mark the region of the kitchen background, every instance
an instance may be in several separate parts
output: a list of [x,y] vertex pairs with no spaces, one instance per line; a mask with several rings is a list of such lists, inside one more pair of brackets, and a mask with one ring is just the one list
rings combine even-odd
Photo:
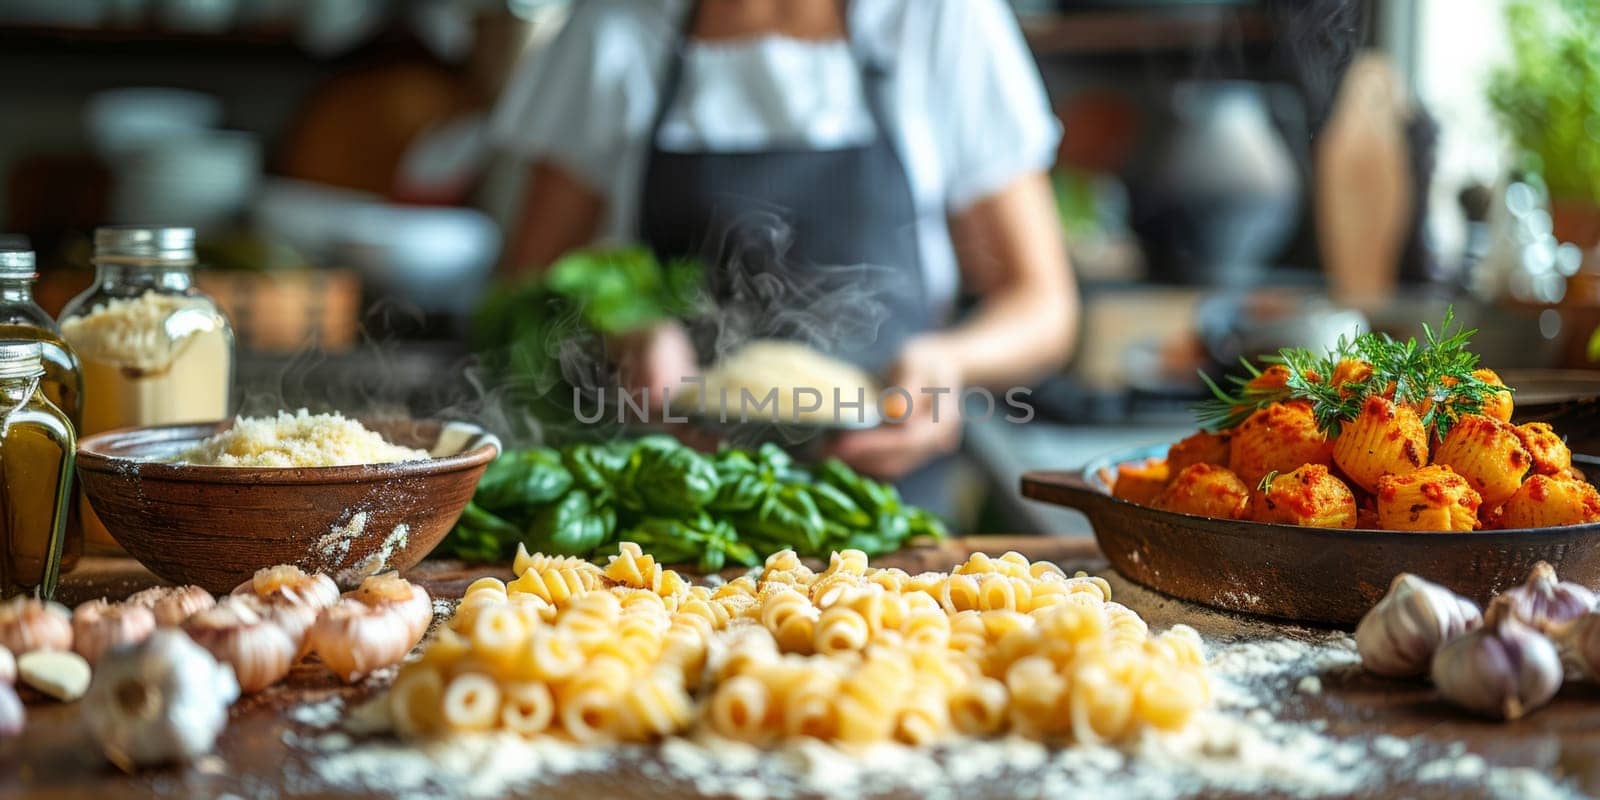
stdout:
[[[1071,468],[1112,447],[1173,438],[1188,426],[1187,405],[1205,391],[1196,374],[1281,345],[1316,345],[1356,325],[1410,335],[1451,307],[1474,328],[1487,365],[1501,369],[1560,368],[1548,390],[1598,381],[1590,345],[1600,314],[1600,9],[1583,0],[1018,0],[1015,6],[1066,131],[1054,176],[1061,218],[1086,297],[1083,343],[1069,369],[1036,388],[1034,424],[973,424],[965,445],[971,490],[964,527],[1088,532],[1075,512],[1022,506],[1013,489],[1023,468]],[[52,312],[89,282],[89,234],[105,223],[195,224],[202,238],[202,288],[220,301],[236,325],[243,410],[259,413],[281,405],[360,411],[380,404],[492,417],[497,393],[478,382],[464,332],[490,281],[524,170],[485,145],[482,123],[514,61],[558,32],[567,4],[534,0],[3,0],[0,4],[0,181],[0,230],[26,238],[40,254],[40,302]]]

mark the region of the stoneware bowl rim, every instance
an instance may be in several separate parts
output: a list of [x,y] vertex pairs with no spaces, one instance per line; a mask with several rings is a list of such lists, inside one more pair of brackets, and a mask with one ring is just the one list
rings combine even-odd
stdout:
[[453,429],[465,436],[475,431],[475,436],[465,441],[473,446],[448,455],[410,461],[326,467],[236,467],[174,463],[115,455],[145,445],[192,443],[226,429],[234,420],[121,428],[90,435],[78,441],[77,464],[78,470],[117,475],[137,471],[143,479],[210,484],[289,485],[352,484],[449,473],[478,467],[494,459],[503,448],[498,438],[474,423],[436,419],[391,417],[387,418],[358,418],[370,427],[382,428],[396,425],[437,426],[440,434]]

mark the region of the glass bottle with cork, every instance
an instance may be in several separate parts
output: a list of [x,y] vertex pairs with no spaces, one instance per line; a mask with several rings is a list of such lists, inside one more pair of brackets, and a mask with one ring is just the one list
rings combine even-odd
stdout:
[[[86,436],[114,428],[218,421],[228,416],[233,372],[233,334],[228,321],[212,299],[194,287],[193,272],[196,266],[194,229],[144,226],[112,226],[96,230],[93,262],[96,267],[95,284],[67,304],[59,320],[63,337],[78,354],[84,389],[80,434]],[[82,507],[87,541],[96,546],[115,548],[114,542],[87,504]]]
[[[35,256],[30,250],[0,250],[0,340],[37,341],[40,345],[44,374],[40,379],[40,388],[46,398],[69,419],[76,431],[80,423],[82,384],[77,357],[61,336],[55,321],[33,300],[32,287],[37,277]],[[83,542],[76,502],[77,487],[73,486],[74,501],[70,506],[61,565],[63,571],[71,569],[80,557]]]
[[64,548],[76,439],[70,419],[47,399],[41,387],[46,372],[39,341],[0,340],[0,597],[28,594],[48,599],[54,594]]

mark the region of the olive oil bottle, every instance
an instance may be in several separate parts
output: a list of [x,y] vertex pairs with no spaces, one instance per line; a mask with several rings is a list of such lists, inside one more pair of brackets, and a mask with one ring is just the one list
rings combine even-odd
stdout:
[[[36,341],[40,344],[44,374],[40,380],[40,387],[47,399],[68,417],[75,431],[80,430],[83,388],[79,359],[62,337],[54,320],[33,300],[32,287],[37,277],[34,253],[25,251],[0,251],[0,340]],[[73,500],[69,514],[61,566],[63,571],[71,569],[77,562],[83,548],[83,531],[78,515],[77,488],[74,481]]]
[[69,419],[45,397],[40,384],[45,373],[38,341],[0,341],[0,596],[7,597],[24,593],[48,599],[52,596],[58,579],[65,534],[77,438]]

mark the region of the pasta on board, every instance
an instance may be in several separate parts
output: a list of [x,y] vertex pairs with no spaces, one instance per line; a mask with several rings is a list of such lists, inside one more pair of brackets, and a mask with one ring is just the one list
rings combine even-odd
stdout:
[[976,553],[949,573],[910,574],[872,567],[860,551],[841,551],[818,573],[787,551],[771,556],[759,578],[742,578],[712,590],[695,586],[626,543],[602,570],[526,552],[517,555],[521,574],[509,584],[488,579],[469,585],[458,612],[398,675],[388,701],[399,732],[410,738],[495,729],[525,736],[562,736],[581,743],[647,742],[699,728],[760,746],[798,737],[843,743],[891,741],[919,746],[959,736],[1022,735],[1087,741],[1122,740],[1142,730],[1179,727],[1211,700],[1199,638],[1181,625],[1155,636],[1134,611],[1111,601],[1107,582],[1008,553],[996,558]]

